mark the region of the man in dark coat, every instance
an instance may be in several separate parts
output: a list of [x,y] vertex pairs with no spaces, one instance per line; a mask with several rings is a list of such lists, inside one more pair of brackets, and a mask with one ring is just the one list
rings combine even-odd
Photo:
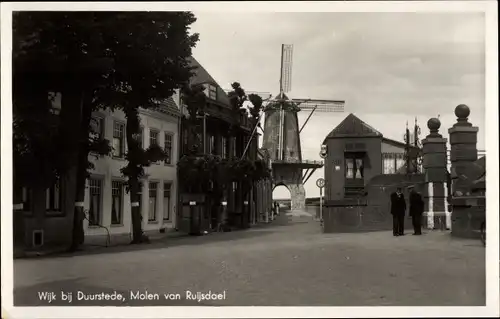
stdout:
[[422,235],[421,231],[422,217],[424,209],[424,202],[421,195],[416,191],[414,187],[410,187],[409,203],[410,203],[409,213],[412,218],[412,222],[414,230],[414,235]]
[[393,216],[393,236],[404,236],[404,220],[406,209],[406,202],[403,194],[400,187],[398,187],[396,192],[391,194],[391,213]]

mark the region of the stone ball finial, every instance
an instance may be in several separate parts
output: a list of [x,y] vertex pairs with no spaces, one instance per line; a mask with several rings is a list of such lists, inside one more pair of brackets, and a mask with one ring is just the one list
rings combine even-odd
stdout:
[[437,118],[432,118],[428,120],[427,125],[427,126],[431,132],[438,132],[439,128],[440,128],[441,124],[440,120]]
[[470,114],[470,110],[468,106],[464,104],[460,104],[455,108],[455,112],[454,112],[457,117],[459,121],[467,121],[468,117]]

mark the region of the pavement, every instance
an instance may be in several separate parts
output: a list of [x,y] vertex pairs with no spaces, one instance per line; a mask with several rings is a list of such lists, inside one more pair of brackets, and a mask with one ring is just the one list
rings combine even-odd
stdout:
[[[140,245],[143,249],[125,250],[103,249],[101,253],[57,257],[14,260],[14,306],[104,306],[166,306],[173,305],[196,306],[457,306],[485,306],[485,250],[480,241],[452,238],[448,232],[430,232],[420,236],[393,237],[391,231],[349,234],[321,234],[318,222],[306,217],[281,215],[270,225],[241,231],[190,238],[177,238],[162,244]],[[205,300],[190,300],[198,292],[204,294]],[[68,293],[72,291],[72,302],[60,298]],[[88,298],[114,300],[77,300],[78,295]],[[57,300],[42,300],[53,292]],[[116,296],[122,294],[122,300],[116,300]]]

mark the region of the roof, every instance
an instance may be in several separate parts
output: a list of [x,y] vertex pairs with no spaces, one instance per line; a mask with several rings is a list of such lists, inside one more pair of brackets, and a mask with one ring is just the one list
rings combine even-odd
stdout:
[[383,135],[378,131],[354,115],[355,114],[350,113],[342,122],[329,133],[325,139],[345,137],[383,137]]
[[175,116],[180,116],[180,111],[178,105],[177,105],[172,97],[168,97],[165,101],[161,102],[159,106],[155,111]]
[[[384,142],[388,144],[390,144],[399,147],[404,148],[406,147],[406,143],[398,141],[383,137],[382,140]],[[417,149],[420,147],[415,146],[411,144],[410,143],[410,148],[414,148]]]
[[193,75],[190,80],[190,84],[194,85],[197,84],[202,84],[209,83],[216,86],[217,90],[217,102],[221,103],[229,107],[230,105],[229,99],[226,93],[210,74],[209,75],[208,71],[192,56],[188,59],[190,63],[190,66],[195,68],[193,71]]

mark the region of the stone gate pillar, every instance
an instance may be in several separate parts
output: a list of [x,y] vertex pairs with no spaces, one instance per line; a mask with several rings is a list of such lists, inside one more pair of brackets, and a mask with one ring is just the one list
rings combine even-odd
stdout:
[[453,196],[458,195],[465,195],[469,190],[470,181],[461,179],[460,177],[465,174],[466,170],[469,165],[477,160],[477,134],[479,129],[468,122],[468,117],[470,114],[470,108],[466,105],[462,104],[455,107],[455,114],[457,117],[457,122],[448,130],[450,139],[451,149],[450,155],[451,165],[452,187],[452,192]]
[[425,189],[424,193],[425,207],[424,217],[426,216],[424,224],[428,229],[451,229],[451,215],[448,210],[447,199],[447,182],[448,178],[447,163],[447,139],[442,137],[439,133],[439,129],[441,124],[438,118],[431,118],[427,123],[430,133],[426,138],[422,140],[423,150],[423,165],[425,177]]

